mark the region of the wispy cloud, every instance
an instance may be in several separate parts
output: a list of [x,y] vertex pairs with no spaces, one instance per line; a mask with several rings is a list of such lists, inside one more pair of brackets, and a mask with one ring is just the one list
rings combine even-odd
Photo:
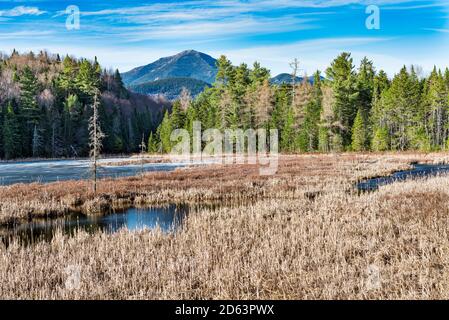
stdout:
[[54,34],[50,31],[18,31],[16,32],[0,33],[0,40],[17,40],[22,39],[37,38],[48,37]]
[[27,15],[38,16],[43,14],[47,11],[43,11],[38,8],[38,7],[18,6],[8,10],[0,10],[0,16],[5,17],[17,17]]
[[423,30],[436,32],[443,33],[449,33],[449,29],[445,29],[431,28],[424,28]]
[[273,18],[266,18],[256,19],[250,16],[243,16],[245,17],[230,18],[219,20],[211,20],[195,21],[168,25],[146,24],[148,25],[126,28],[118,28],[117,31],[128,41],[135,41],[155,39],[189,39],[214,37],[237,34],[243,33],[247,35],[263,33],[266,34],[271,33],[304,30],[318,28],[318,26],[313,25],[313,19],[301,19],[294,16],[286,16],[281,20]]

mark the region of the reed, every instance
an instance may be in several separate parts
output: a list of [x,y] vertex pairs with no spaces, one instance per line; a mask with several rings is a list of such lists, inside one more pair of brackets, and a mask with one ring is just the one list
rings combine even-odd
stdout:
[[236,165],[226,166],[210,165],[176,170],[172,172],[150,172],[141,177],[100,180],[96,195],[92,192],[88,181],[69,181],[46,184],[22,184],[0,187],[0,224],[4,224],[37,218],[61,216],[73,212],[81,212],[87,214],[103,213],[111,208],[122,208],[135,205],[151,205],[169,203],[195,203],[223,201],[251,201],[269,198],[277,199],[302,197],[306,195],[331,191],[333,187],[328,183],[337,181],[341,184],[340,188],[351,189],[351,183],[361,178],[388,174],[396,170],[406,169],[412,161],[425,161],[427,156],[418,154],[405,154],[400,156],[367,154],[317,155],[291,155],[281,156],[278,173],[272,176],[260,176],[258,167],[253,165]]
[[[134,232],[123,230],[114,234],[78,232],[73,238],[58,233],[51,242],[41,242],[28,247],[15,242],[8,246],[0,245],[0,297],[16,299],[449,299],[449,176],[444,176],[398,183],[382,187],[377,191],[360,195],[347,189],[361,177],[382,175],[428,157],[414,154],[390,155],[334,155],[283,156],[278,174],[271,177],[259,177],[253,167],[208,167],[165,173],[150,173],[142,180],[132,178],[102,181],[100,189],[105,200],[125,198],[135,192],[133,202],[169,201],[189,199],[197,203],[210,198],[228,198],[239,205],[214,209],[198,209],[190,213],[182,228],[170,235],[156,229]],[[23,204],[51,200],[55,211],[70,205],[84,206],[92,196],[82,189],[83,182],[67,182],[50,185],[31,185],[32,194],[25,193],[25,186],[12,186],[1,190],[1,195],[23,197]],[[80,272],[79,286],[70,286],[70,271],[75,268]],[[242,198],[256,200],[238,202]]]

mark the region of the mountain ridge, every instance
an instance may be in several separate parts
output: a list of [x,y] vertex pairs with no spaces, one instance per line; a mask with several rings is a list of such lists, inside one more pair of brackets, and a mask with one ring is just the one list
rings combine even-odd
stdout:
[[211,84],[215,81],[215,77],[217,73],[216,60],[207,54],[193,50],[185,50],[175,55],[167,57],[163,57],[149,64],[135,68],[127,72],[121,73],[123,81],[127,86],[136,85],[169,78],[190,78],[203,81],[207,83]]

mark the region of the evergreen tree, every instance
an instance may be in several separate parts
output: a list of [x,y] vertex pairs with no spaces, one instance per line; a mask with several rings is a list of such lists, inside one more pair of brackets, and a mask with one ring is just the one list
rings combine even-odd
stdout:
[[218,70],[217,72],[216,79],[216,83],[214,83],[218,86],[226,85],[231,81],[233,81],[234,73],[234,69],[231,62],[226,58],[227,57],[223,55],[217,60],[216,65]]
[[394,150],[405,150],[417,144],[416,131],[419,127],[417,123],[416,115],[418,114],[420,89],[416,74],[408,72],[405,66],[394,78],[389,89],[382,94],[380,110],[384,113],[385,122],[389,132],[391,147]]
[[14,111],[11,103],[9,103],[7,107],[3,127],[3,138],[4,154],[6,159],[11,159],[18,158],[22,156],[21,151],[21,146],[20,131],[19,122],[16,115]]
[[354,123],[352,130],[352,150],[358,152],[367,150],[369,145],[369,140],[367,122],[365,112],[361,107],[358,112],[356,117]]
[[163,152],[170,152],[172,147],[172,143],[170,139],[173,128],[171,122],[170,116],[168,111],[166,111],[164,117],[160,126],[159,131],[161,147]]
[[298,146],[300,151],[305,152],[309,152],[318,150],[319,138],[319,124],[322,105],[321,77],[319,70],[318,70],[314,76],[314,85],[312,89],[311,99],[305,107],[304,114],[304,120],[300,132],[298,139]]
[[420,111],[417,116],[418,116],[417,122],[419,122],[421,128],[420,133],[422,137],[426,136],[433,149],[444,149],[445,147],[448,136],[448,91],[445,82],[444,77],[441,72],[435,68],[425,83],[423,91],[423,97]]
[[170,119],[171,125],[173,129],[180,129],[184,127],[184,117],[185,117],[184,113],[181,108],[181,104],[180,100],[176,100],[173,104],[172,109],[172,111],[170,115]]
[[373,138],[372,143],[372,147],[373,151],[381,152],[390,150],[390,137],[388,128],[385,126],[378,126],[380,127],[376,127]]
[[20,107],[19,111],[22,121],[22,139],[24,150],[24,156],[32,156],[32,136],[34,128],[39,122],[41,118],[41,111],[37,102],[37,95],[39,88],[37,79],[29,66],[25,66],[24,70],[20,77]]
[[66,56],[63,61],[62,66],[62,71],[58,79],[58,84],[60,89],[61,89],[65,92],[67,96],[74,93],[76,87],[75,84],[75,77],[77,69],[77,65],[75,61],[71,58],[68,56]]
[[282,132],[281,136],[281,140],[280,144],[281,150],[290,152],[294,151],[295,130],[294,126],[294,122],[295,122],[293,109],[290,107],[287,112],[283,125],[281,132]]
[[332,148],[335,150],[340,150],[343,148],[348,148],[351,144],[351,130],[357,111],[356,104],[357,106],[358,93],[356,89],[356,79],[354,71],[353,60],[349,53],[343,53],[333,61],[330,67],[326,71],[327,77],[331,84],[334,96],[333,109],[333,123],[332,127],[333,139],[332,138],[333,143]]
[[156,138],[157,137],[153,135],[153,132],[151,132],[149,137],[147,151],[148,149],[148,153],[153,154],[157,153],[159,150],[158,142]]

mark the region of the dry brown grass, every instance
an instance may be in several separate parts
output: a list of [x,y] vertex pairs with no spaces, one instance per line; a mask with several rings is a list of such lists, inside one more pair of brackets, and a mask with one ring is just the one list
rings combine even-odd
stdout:
[[148,173],[143,177],[102,180],[99,185],[97,195],[92,194],[90,183],[85,181],[70,181],[47,184],[22,184],[4,187],[0,187],[0,224],[46,216],[60,216],[74,211],[88,214],[115,208],[160,204],[170,202],[175,203],[215,201],[252,201],[269,198],[296,198],[331,191],[336,186],[350,190],[354,181],[362,178],[388,174],[393,171],[408,168],[410,162],[425,158],[421,155],[411,154],[398,157],[391,155],[366,155],[344,154],[342,155],[319,155],[281,156],[278,174],[271,176],[260,176],[258,167],[253,165],[235,165],[226,167],[213,165],[177,170],[173,172],[156,172]]
[[[167,173],[150,173],[142,181],[135,179],[121,179],[116,185],[112,180],[102,183],[102,193],[111,197],[136,193],[133,203],[142,197],[144,203],[155,201],[202,201],[206,199],[254,199],[235,208],[207,209],[190,214],[183,228],[174,234],[164,234],[158,230],[138,232],[123,231],[113,235],[80,233],[74,238],[57,235],[52,242],[26,247],[15,244],[8,247],[0,246],[0,298],[153,299],[195,298],[264,299],[445,299],[449,298],[449,176],[384,186],[377,192],[359,195],[347,191],[357,179],[367,176],[378,176],[406,166],[412,161],[423,161],[424,155],[406,154],[402,155],[340,155],[283,156],[279,173],[271,177],[259,177],[251,166],[200,168]],[[83,188],[83,183],[68,182],[43,186],[33,185],[31,195],[17,193],[26,188],[22,186],[3,188],[0,193],[10,199],[21,196],[28,205],[36,194],[43,195],[64,207],[65,203],[61,201],[77,189],[77,195],[73,196],[81,207],[93,198]],[[81,272],[81,288],[69,291],[65,286],[67,279],[66,268],[71,265],[78,266]]]

